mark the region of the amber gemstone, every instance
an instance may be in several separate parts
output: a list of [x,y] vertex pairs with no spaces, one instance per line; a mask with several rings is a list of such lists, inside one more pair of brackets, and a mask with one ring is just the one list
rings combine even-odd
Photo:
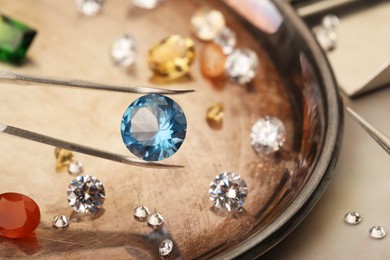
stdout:
[[19,238],[26,237],[32,234],[39,224],[40,220],[40,211],[39,207],[35,201],[27,196],[17,193],[4,193],[0,195],[0,235],[9,238]]
[[224,108],[223,104],[219,103],[216,103],[207,110],[206,119],[207,122],[211,128],[215,129],[219,129],[222,127],[223,119],[224,111],[223,113]]
[[59,169],[61,169],[68,166],[73,160],[73,154],[71,151],[61,148],[57,147],[56,149],[55,147],[56,168]]
[[202,73],[205,77],[212,78],[220,77],[220,76],[224,75],[225,71],[224,67],[225,65],[226,60],[226,56],[220,46],[214,43],[209,43],[204,46],[204,47],[201,58],[201,69]]

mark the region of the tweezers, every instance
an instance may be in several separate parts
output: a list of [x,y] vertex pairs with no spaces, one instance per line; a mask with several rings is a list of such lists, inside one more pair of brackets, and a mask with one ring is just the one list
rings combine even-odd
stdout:
[[[42,77],[22,74],[9,71],[0,70],[0,83],[7,83],[15,85],[40,84],[51,86],[60,86],[72,88],[76,88],[108,91],[141,94],[167,94],[171,95],[176,94],[184,94],[194,92],[194,90],[177,90],[163,89],[134,85],[123,86],[117,85],[104,84],[88,81],[73,79],[63,79],[47,77]],[[130,165],[162,169],[167,168],[182,168],[185,166],[179,165],[175,165],[144,161],[140,159],[123,155],[112,153],[94,148],[66,141],[12,126],[0,123],[0,133],[6,134],[37,142],[93,156]]]

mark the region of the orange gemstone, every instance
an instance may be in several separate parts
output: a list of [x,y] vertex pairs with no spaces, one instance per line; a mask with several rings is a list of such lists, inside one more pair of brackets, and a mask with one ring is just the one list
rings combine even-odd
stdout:
[[204,48],[202,53],[201,66],[201,70],[203,75],[209,78],[215,78],[224,75],[225,70],[224,67],[226,59],[226,55],[223,52],[222,48],[218,45],[214,43],[209,43],[204,46]]
[[28,197],[24,195],[17,193],[4,193],[0,195],[0,235],[5,237],[12,238],[17,238],[26,237],[30,235],[36,229],[39,224],[40,220],[40,211],[39,207],[35,201]]

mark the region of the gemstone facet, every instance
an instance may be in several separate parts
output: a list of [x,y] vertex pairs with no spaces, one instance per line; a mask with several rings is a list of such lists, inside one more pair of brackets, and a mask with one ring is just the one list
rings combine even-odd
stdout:
[[68,173],[72,175],[79,175],[83,173],[84,169],[83,164],[81,162],[77,161],[72,161],[68,166]]
[[259,63],[258,58],[256,53],[250,49],[237,49],[229,55],[225,64],[225,70],[228,75],[235,81],[240,84],[245,84],[250,82],[256,75]]
[[132,103],[127,109],[122,117],[121,130],[122,138],[129,151],[139,158],[148,161],[157,161],[165,159],[175,154],[182,144],[186,136],[187,122],[183,111],[178,104],[171,99],[165,96],[156,94],[151,94],[139,98]]
[[251,137],[251,143],[254,150],[259,153],[269,154],[278,151],[282,147],[286,140],[286,130],[284,125],[282,121],[275,117],[267,116],[260,119],[253,125],[250,137]]
[[0,235],[9,238],[19,238],[26,237],[32,234],[39,224],[41,215],[39,207],[35,201],[29,197],[22,194],[16,193],[4,193],[0,195]]
[[385,237],[386,235],[386,231],[383,227],[379,226],[374,226],[370,228],[369,231],[370,236],[375,239],[381,239]]
[[216,103],[207,110],[206,118],[207,122],[211,128],[216,129],[220,129],[222,126],[224,112],[223,111],[224,109],[223,104],[220,103]]
[[53,227],[55,227],[59,229],[63,229],[68,227],[69,225],[69,220],[66,216],[62,215],[58,215],[54,217],[52,221]]
[[166,240],[162,241],[159,247],[159,252],[160,256],[165,257],[170,255],[173,249],[173,244],[172,240],[168,239],[164,239]]
[[135,63],[136,58],[137,54],[137,49],[136,42],[133,36],[129,35],[130,34],[125,34],[125,35],[118,37],[111,46],[111,50],[110,51],[112,59],[114,63],[115,64],[123,67],[127,67]]
[[214,206],[220,209],[231,211],[241,211],[247,195],[248,191],[247,186],[244,180],[238,174],[231,172],[223,172],[215,177],[213,181],[210,184],[209,192],[210,198],[214,203]]
[[173,35],[164,39],[149,50],[148,59],[148,63],[150,68],[156,75],[167,78],[172,79],[180,78],[188,73],[191,65],[195,59],[195,55],[194,42],[190,38],[186,38],[182,36],[178,35]]
[[158,213],[153,213],[148,216],[147,221],[148,226],[152,228],[153,230],[157,230],[161,229],[164,225],[164,220],[163,216]]
[[58,148],[55,148],[56,167],[58,169],[64,168],[65,167],[69,165],[73,160],[73,154],[71,151],[61,148],[57,147]]
[[145,9],[153,9],[157,7],[165,1],[163,0],[133,0],[132,2],[134,6]]
[[232,53],[236,44],[237,40],[236,39],[236,35],[232,30],[227,27],[224,27],[216,36],[214,39],[214,43],[218,44],[221,47],[224,54],[228,55]]
[[223,52],[221,48],[221,47],[216,44],[212,43],[209,43],[204,46],[201,57],[201,71],[204,76],[210,78],[216,78],[221,76],[224,75],[224,67],[226,60],[226,56]]
[[207,41],[209,40],[213,40],[219,31],[220,32],[225,26],[225,21],[224,17],[222,13],[216,10],[204,8],[201,8],[195,12],[191,19],[191,23],[194,34],[201,40]]
[[103,185],[97,178],[92,176],[87,175],[85,176],[79,176],[74,179],[70,184],[67,191],[69,205],[77,212],[85,214],[90,214],[95,212],[102,207],[105,199],[105,191]]
[[76,4],[78,8],[81,13],[87,16],[93,16],[99,13],[101,10],[103,6],[104,2],[104,0],[76,0]]
[[348,224],[355,225],[360,223],[362,219],[359,213],[355,212],[348,212],[344,217],[344,221]]
[[36,30],[32,29],[20,22],[3,15],[0,15],[0,60],[6,62],[16,65],[22,64],[25,58],[26,53],[34,38],[37,32]]
[[138,206],[134,211],[134,218],[139,221],[141,222],[145,222],[147,219],[150,213],[149,209],[145,206]]

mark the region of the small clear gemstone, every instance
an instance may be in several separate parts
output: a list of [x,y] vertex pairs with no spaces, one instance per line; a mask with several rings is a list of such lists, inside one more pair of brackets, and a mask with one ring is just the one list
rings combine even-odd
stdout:
[[118,37],[111,46],[111,50],[110,51],[112,59],[115,64],[120,66],[127,67],[135,63],[136,58],[137,54],[137,48],[135,38],[128,34],[125,34],[125,35]]
[[214,39],[214,42],[220,46],[225,54],[227,55],[232,53],[236,44],[237,40],[236,39],[236,35],[232,30],[227,27],[225,27],[218,33]]
[[225,64],[225,70],[230,77],[234,80],[240,84],[245,84],[250,82],[256,75],[257,70],[259,62],[258,58],[256,53],[250,49],[238,49],[229,55]]
[[132,1],[134,6],[145,9],[153,9],[157,7],[165,1],[163,0],[134,0]]
[[340,20],[339,19],[336,15],[331,14],[327,14],[329,15],[324,16],[322,20],[322,25],[327,29],[336,29],[336,27],[340,24]]
[[76,3],[80,12],[85,15],[90,16],[92,16],[98,14],[101,10],[103,6],[104,2],[104,0],[76,0]]
[[68,173],[72,175],[81,175],[79,174],[83,173],[84,169],[83,164],[81,162],[77,161],[72,161],[68,166]]
[[209,190],[210,199],[214,202],[215,207],[229,211],[241,211],[247,195],[248,191],[247,186],[245,182],[240,175],[232,172],[223,172],[215,177],[213,181],[211,182]]
[[127,148],[136,156],[147,161],[157,161],[165,159],[177,152],[184,140],[186,135],[187,123],[184,113],[178,104],[171,99],[165,96],[156,94],[150,94],[137,99],[128,107],[123,116],[121,126],[121,132],[123,140]]
[[162,228],[164,224],[164,220],[163,216],[158,213],[152,213],[154,214],[150,214],[147,218],[147,222],[148,226],[155,230],[158,230]]
[[323,50],[328,51],[334,50],[337,46],[337,42],[338,38],[337,34],[334,30],[328,29],[320,29],[320,30],[316,32],[316,38]]
[[224,17],[222,13],[216,10],[204,8],[201,8],[195,12],[191,19],[191,23],[192,27],[194,33],[199,39],[207,41],[209,40],[213,40],[216,36],[225,26],[225,21]]
[[70,184],[67,191],[69,205],[77,212],[85,214],[90,214],[95,212],[102,207],[105,199],[105,191],[103,185],[97,178],[92,176],[87,175],[85,176],[79,176],[74,179]]
[[355,225],[360,223],[362,219],[359,213],[355,212],[348,212],[344,217],[344,221],[348,224]]
[[52,221],[53,226],[59,229],[67,228],[69,225],[69,220],[66,216],[62,215],[58,215],[54,217]]
[[374,226],[369,229],[369,233],[371,237],[377,239],[381,239],[385,237],[386,235],[386,231],[383,227],[379,226]]
[[134,211],[134,215],[135,219],[139,221],[144,222],[146,221],[150,213],[149,209],[145,206],[138,206]]
[[162,257],[168,256],[170,255],[173,249],[173,243],[170,239],[166,239],[160,244],[159,248],[159,252],[160,256],[164,256]]
[[275,117],[267,116],[260,119],[254,124],[252,128],[250,138],[251,136],[251,142],[252,146],[255,151],[260,153],[269,154],[278,151],[282,147],[285,142],[286,138],[286,130],[284,125],[282,121]]

